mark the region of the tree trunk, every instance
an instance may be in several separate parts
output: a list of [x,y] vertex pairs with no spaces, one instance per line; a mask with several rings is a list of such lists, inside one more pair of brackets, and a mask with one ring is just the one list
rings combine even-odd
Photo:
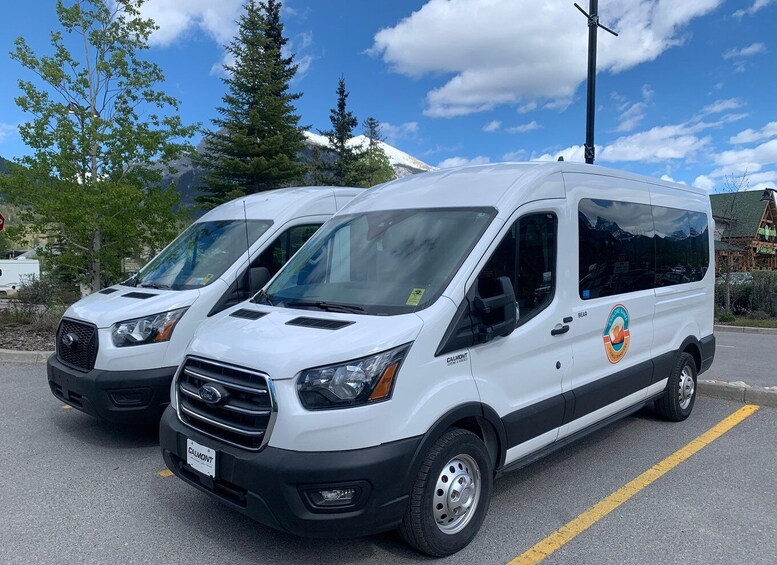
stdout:
[[724,307],[727,312],[731,312],[731,291],[730,284],[731,262],[731,254],[730,250],[727,254],[726,268],[726,272],[724,280],[725,282],[725,292]]
[[92,292],[96,292],[102,289],[101,280],[101,262],[100,258],[102,241],[101,232],[98,228],[94,233],[92,243],[92,266],[91,270],[92,280]]

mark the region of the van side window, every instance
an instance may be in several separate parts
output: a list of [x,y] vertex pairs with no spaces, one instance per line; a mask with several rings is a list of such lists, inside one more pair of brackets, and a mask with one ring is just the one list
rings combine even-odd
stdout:
[[579,204],[579,290],[581,299],[590,299],[655,288],[699,281],[703,279],[709,267],[710,260],[708,219],[705,213],[651,205],[606,200],[582,199]]
[[499,277],[506,276],[510,279],[514,289],[519,311],[518,325],[522,324],[545,308],[552,299],[555,287],[557,223],[555,215],[547,213],[525,215],[514,223],[490,258],[478,277],[478,294],[485,298],[493,296],[496,281]]
[[709,265],[709,242],[708,224],[706,214],[664,207],[654,207],[654,215],[656,231],[656,286],[661,287],[698,281],[703,278]]
[[252,262],[251,267],[263,267],[267,268],[271,277],[275,275],[280,269],[302,246],[319,228],[322,224],[305,225],[295,226],[285,231],[278,236],[275,241],[271,244]]

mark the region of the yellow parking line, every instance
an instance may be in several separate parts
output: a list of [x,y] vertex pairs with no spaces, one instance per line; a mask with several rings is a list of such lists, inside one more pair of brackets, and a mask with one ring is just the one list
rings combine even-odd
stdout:
[[157,473],[159,477],[165,478],[169,477],[173,475],[173,472],[168,469],[163,469],[165,470],[160,471]]
[[755,405],[746,405],[741,408],[680,449],[605,498],[511,561],[507,565],[518,565],[538,563],[593,525],[649,485],[753,414],[760,408]]
[[61,407],[63,409],[72,409],[72,406],[67,404],[66,404]]

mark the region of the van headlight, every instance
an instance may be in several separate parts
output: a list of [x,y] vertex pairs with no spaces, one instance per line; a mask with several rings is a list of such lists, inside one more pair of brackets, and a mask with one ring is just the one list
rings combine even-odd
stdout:
[[302,405],[309,410],[357,406],[379,401],[388,400],[391,396],[396,376],[411,345],[406,344],[399,347],[367,357],[332,365],[304,370],[299,375],[297,381],[298,392]]
[[117,347],[121,347],[169,341],[176,325],[189,307],[162,313],[115,323],[111,329],[112,343]]

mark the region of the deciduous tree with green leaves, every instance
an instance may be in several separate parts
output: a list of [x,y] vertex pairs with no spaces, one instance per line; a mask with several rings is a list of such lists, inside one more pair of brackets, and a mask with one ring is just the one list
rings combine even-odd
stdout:
[[32,118],[18,129],[31,154],[16,161],[20,166],[1,182],[0,193],[22,209],[23,219],[34,230],[50,234],[45,251],[56,265],[95,291],[120,276],[120,258],[158,249],[178,233],[181,226],[174,207],[179,198],[173,186],[162,187],[162,175],[169,170],[172,161],[191,148],[187,141],[195,132],[196,126],[184,126],[177,114],[178,101],[158,88],[165,78],[159,66],[140,57],[156,27],[152,20],[142,18],[139,11],[144,0],[58,0],[55,6],[60,28],[51,33],[52,55],[37,55],[22,37],[17,39],[11,57],[36,76],[34,80],[19,79],[21,94],[15,101]]
[[226,73],[223,81],[227,87],[222,106],[217,109],[219,116],[213,122],[217,129],[206,136],[203,155],[198,160],[199,165],[207,171],[198,202],[209,208],[240,196],[288,186],[301,181],[307,169],[298,156],[303,147],[304,132],[293,104],[302,94],[290,92],[290,82],[298,71],[293,56],[284,56],[284,47],[288,41],[283,34],[284,27],[280,19],[281,2],[277,0],[262,2],[248,0],[238,23],[237,37],[225,48],[233,61],[223,67]]

